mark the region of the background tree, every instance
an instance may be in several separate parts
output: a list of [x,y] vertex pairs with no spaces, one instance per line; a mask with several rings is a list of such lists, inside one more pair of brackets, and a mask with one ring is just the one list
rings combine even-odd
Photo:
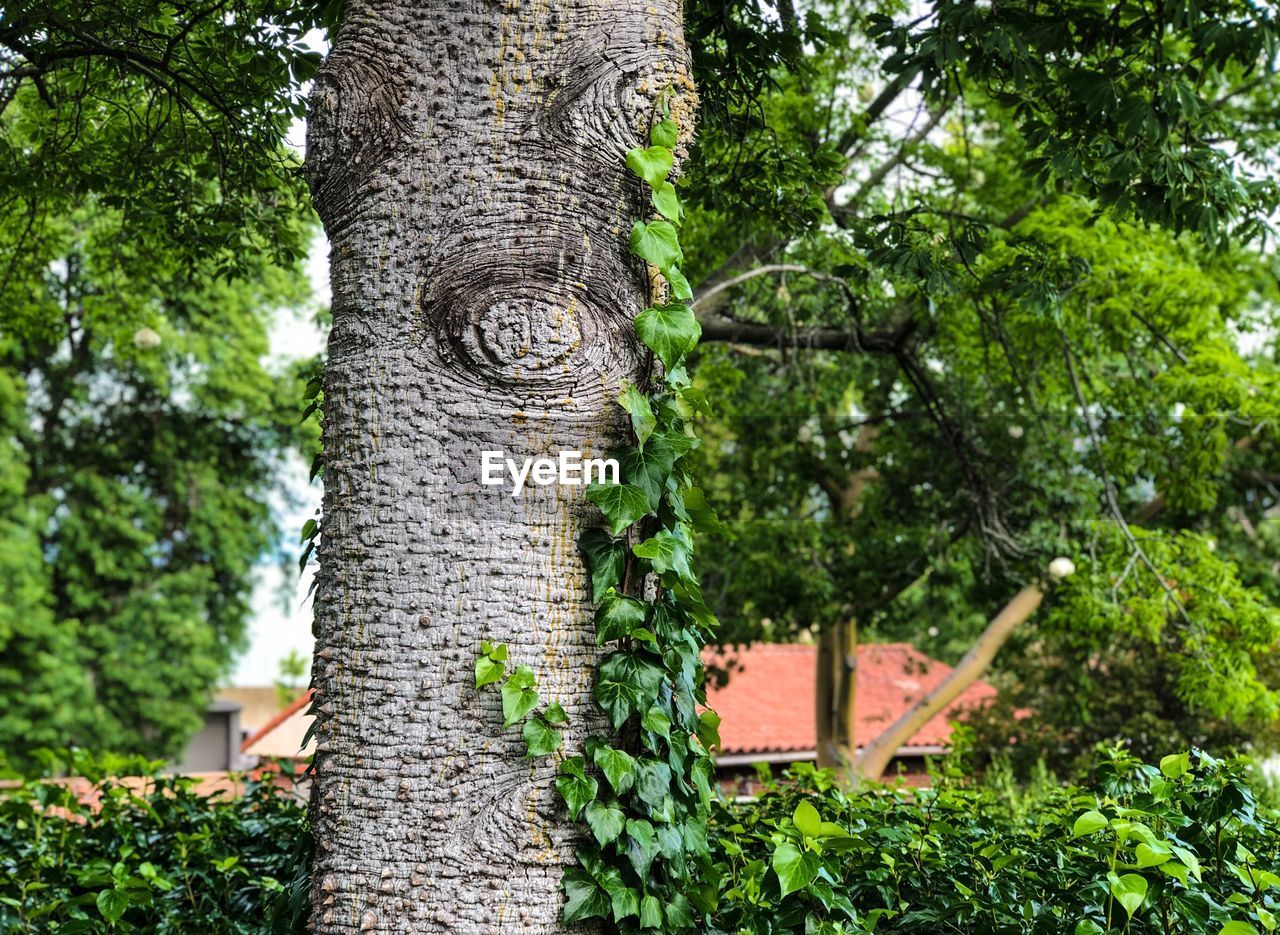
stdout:
[[1180,675],[1167,694],[1184,710],[1244,729],[1275,717],[1275,697],[1259,672],[1276,648],[1276,607],[1259,582],[1274,474],[1273,259],[1261,229],[1273,204],[1274,128],[1265,120],[1276,99],[1272,11],[1234,4],[1098,10],[1071,3],[982,7],[956,2],[910,23],[895,9],[823,5],[822,29],[799,15],[756,29],[746,7],[723,36],[808,35],[823,51],[799,63],[771,62],[763,91],[704,133],[689,169],[693,269],[704,339],[729,345],[704,352],[696,372],[710,399],[724,401],[703,455],[709,495],[733,537],[714,544],[708,585],[730,640],[824,631],[819,721],[836,731],[823,757],[850,760],[855,634],[905,638],[944,658],[956,659],[1014,594],[1045,581],[1050,558],[1067,554],[1083,569],[1049,605],[1039,637],[1087,628],[1093,671],[1135,640],[1159,651]]
[[308,292],[297,261],[313,232],[295,159],[283,145],[283,135],[300,106],[294,83],[316,59],[298,41],[317,15],[285,13],[283,5],[129,3],[9,4],[0,23],[0,363],[0,459],[5,465],[0,514],[4,532],[0,579],[0,750],[11,765],[28,765],[34,748],[72,744],[164,756],[178,752],[244,640],[254,565],[277,548],[278,531],[268,505],[282,452],[298,442],[296,378],[266,368],[267,329],[279,309],[304,303]]

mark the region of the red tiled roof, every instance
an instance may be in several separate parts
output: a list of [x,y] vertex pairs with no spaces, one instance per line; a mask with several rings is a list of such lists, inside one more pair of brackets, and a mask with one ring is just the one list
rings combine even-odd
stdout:
[[[721,754],[774,753],[813,751],[816,747],[815,720],[815,645],[755,644],[745,647],[704,651],[709,662],[734,661],[727,686],[709,691],[708,703],[720,716]],[[926,656],[905,643],[859,645],[856,680],[855,739],[859,747],[867,744],[905,712],[908,707],[952,673],[952,667]],[[995,697],[995,688],[980,680],[969,687],[953,704],[930,720],[908,741],[908,747],[938,747],[947,745],[951,734],[950,722],[963,710]]]
[[313,689],[308,689],[287,707],[280,711],[265,724],[252,734],[244,739],[240,747],[240,753],[246,753],[257,743],[275,730],[283,723],[302,710],[310,703],[312,697]]

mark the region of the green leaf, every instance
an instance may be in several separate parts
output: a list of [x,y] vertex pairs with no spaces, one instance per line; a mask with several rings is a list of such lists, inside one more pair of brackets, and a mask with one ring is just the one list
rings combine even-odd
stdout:
[[583,771],[584,760],[581,756],[565,759],[555,781],[556,788],[567,807],[571,818],[575,820],[589,802],[595,799],[598,789],[598,783],[594,778],[586,776]]
[[560,726],[568,723],[568,717],[562,706],[559,702],[553,702],[548,705],[543,715],[544,720],[549,724],[555,726]]
[[652,202],[656,210],[666,218],[677,225],[681,222],[683,211],[676,189],[669,181],[663,181],[653,188]]
[[[593,528],[585,531],[579,539],[579,549],[583,554],[592,583],[592,600],[597,603],[609,589],[619,586],[625,572],[626,558],[626,549],[625,544],[615,539],[603,529]],[[647,499],[645,505],[647,510]]]
[[1072,837],[1076,838],[1093,834],[1107,827],[1108,821],[1106,817],[1096,810],[1090,810],[1079,816],[1074,823]]
[[668,149],[674,149],[678,138],[678,126],[671,118],[665,118],[653,126],[650,131],[650,143],[654,146],[664,147]]
[[527,666],[520,666],[503,684],[501,690],[503,714],[504,715],[503,728],[510,727],[527,715],[539,703],[539,695],[532,687],[534,676],[533,670]]
[[606,805],[597,801],[592,801],[587,804],[585,811],[585,818],[597,841],[602,847],[614,841],[622,832],[626,823],[626,816],[622,810],[612,805]]
[[683,258],[676,229],[668,220],[655,220],[647,224],[641,221],[635,221],[629,239],[630,249],[636,256],[661,269],[679,265]]
[[693,295],[690,283],[677,265],[662,268],[662,273],[669,283],[671,290],[671,296],[677,300],[692,300]]
[[772,868],[778,876],[782,898],[805,887],[817,876],[820,865],[818,858],[811,853],[802,852],[793,844],[788,842],[780,845],[774,850],[772,857]]
[[668,371],[674,368],[681,358],[694,348],[702,332],[691,307],[680,303],[675,303],[647,308],[637,316],[634,324],[636,331],[642,342],[654,352]]
[[1258,935],[1257,929],[1252,925],[1246,922],[1236,920],[1232,920],[1225,923],[1219,931],[1218,935]]
[[672,442],[674,438],[664,433],[656,433],[643,451],[634,447],[627,447],[618,454],[619,465],[624,479],[627,483],[637,487],[644,492],[650,510],[656,510],[661,500],[662,495],[676,459],[682,454]]
[[694,926],[695,920],[690,908],[688,900],[682,893],[676,892],[671,895],[664,909],[666,920],[672,931],[686,930]]
[[609,655],[602,664],[594,688],[594,694],[597,701],[610,717],[612,725],[616,730],[630,716],[646,709],[656,698],[663,676],[662,669],[632,653],[616,652]]
[[652,537],[634,546],[632,551],[637,556],[649,560],[655,572],[662,575],[672,571],[686,580],[694,577],[689,563],[691,547],[686,533],[681,529],[674,533],[666,529],[661,529]]
[[1144,869],[1162,864],[1171,859],[1172,855],[1168,847],[1158,843],[1154,846],[1146,843],[1138,843],[1136,850],[1136,861],[1138,869]]
[[535,716],[526,722],[522,733],[527,746],[526,757],[531,758],[550,755],[560,748],[562,743],[562,733],[555,730],[544,720],[540,717]]
[[609,524],[611,534],[618,537],[625,529],[650,511],[649,498],[644,490],[629,484],[599,484],[593,483],[587,489],[586,496],[600,508]]
[[630,414],[632,427],[636,437],[638,447],[643,448],[644,444],[652,433],[657,423],[648,398],[643,394],[632,383],[626,383],[616,401]]
[[647,895],[641,900],[640,915],[640,928],[660,928],[663,923],[661,904],[657,898],[651,895]]
[[626,824],[627,842],[626,850],[628,858],[639,877],[643,880],[647,878],[650,866],[658,851],[658,845],[653,827],[646,819],[629,819]]
[[649,608],[644,602],[629,596],[621,596],[612,591],[605,595],[596,611],[595,624],[598,644],[602,645],[608,641],[621,639],[630,636],[634,629],[644,626]]
[[610,785],[616,793],[623,794],[631,788],[635,777],[635,759],[623,750],[615,749],[605,744],[596,745],[593,755],[593,761],[605,776]]
[[475,685],[477,689],[485,685],[500,681],[504,675],[505,663],[493,660],[489,655],[482,655],[477,658],[475,665]]
[[671,719],[658,707],[654,706],[649,708],[642,718],[642,725],[645,729],[665,738],[670,738]]
[[579,867],[569,867],[564,872],[561,885],[566,895],[566,902],[563,912],[563,920],[566,925],[594,917],[607,918],[610,906],[607,895],[587,872]]
[[1197,856],[1194,852],[1182,846],[1174,845],[1171,850],[1187,868],[1197,881],[1201,880],[1202,874],[1201,865]]
[[1177,779],[1188,771],[1190,767],[1190,758],[1187,752],[1172,754],[1165,756],[1160,760],[1159,767],[1163,775],[1170,779]]
[[793,814],[793,824],[802,834],[812,837],[816,837],[821,834],[822,820],[818,811],[809,801],[805,800],[798,804]]
[[639,799],[655,809],[661,807],[664,799],[672,793],[672,772],[669,764],[649,759],[637,760],[634,793]]
[[1119,876],[1113,872],[1108,874],[1111,892],[1115,899],[1123,906],[1130,917],[1134,914],[1145,898],[1148,888],[1148,884],[1145,878],[1135,873],[1130,873]]
[[126,893],[118,889],[113,888],[99,892],[96,898],[96,904],[100,913],[109,923],[116,923],[123,915],[128,906],[129,899]]
[[644,180],[652,187],[656,188],[664,182],[671,171],[674,163],[674,154],[670,148],[658,145],[652,145],[646,148],[635,147],[627,153],[625,158],[627,167],[636,175]]

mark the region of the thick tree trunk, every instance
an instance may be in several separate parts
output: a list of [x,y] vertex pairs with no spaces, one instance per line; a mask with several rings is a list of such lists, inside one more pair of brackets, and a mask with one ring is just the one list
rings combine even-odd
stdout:
[[579,487],[529,486],[514,499],[509,487],[481,486],[481,452],[495,449],[518,459],[570,450],[600,456],[624,435],[614,396],[642,363],[631,322],[644,305],[646,282],[625,248],[631,219],[644,214],[640,185],[624,173],[624,153],[640,142],[662,89],[689,90],[678,0],[540,1],[351,0],[332,54],[317,78],[308,135],[307,175],[332,245],[333,323],[324,388],[325,497],[316,614],[317,737],[312,923],[317,932],[559,932],[559,879],[579,834],[553,796],[553,760],[526,760],[518,728],[503,731],[497,687],[473,690],[473,664],[483,639],[510,645],[509,666],[532,665],[544,701],[558,700],[569,714],[565,752],[579,754],[589,727],[601,732],[590,690],[598,654],[576,540],[585,523],[598,521]]

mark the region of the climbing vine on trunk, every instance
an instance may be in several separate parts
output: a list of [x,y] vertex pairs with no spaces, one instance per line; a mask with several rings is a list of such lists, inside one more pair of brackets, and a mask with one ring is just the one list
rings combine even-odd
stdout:
[[[619,931],[693,931],[698,917],[713,910],[717,899],[706,838],[714,771],[710,750],[718,744],[718,716],[706,709],[700,652],[716,623],[692,570],[693,532],[717,523],[700,489],[693,484],[681,460],[697,443],[690,421],[707,403],[690,381],[683,363],[701,334],[691,307],[692,292],[680,268],[682,257],[678,233],[684,212],[671,177],[679,128],[664,105],[646,146],[629,151],[625,164],[649,189],[655,215],[635,222],[629,238],[632,252],[658,272],[651,279],[651,306],[635,317],[636,333],[650,352],[639,385],[625,385],[617,400],[631,418],[631,443],[613,453],[621,468],[621,483],[591,485],[586,494],[602,511],[608,527],[588,529],[578,541],[589,572],[598,642],[615,647],[601,662],[592,693],[618,736],[588,738],[583,755],[562,757],[555,785],[572,819],[585,821],[591,833],[563,877],[565,924],[595,918],[613,921]],[[476,685],[500,684],[506,728],[521,722],[529,756],[559,755],[564,712],[557,704],[533,714],[540,701],[528,666],[505,674],[506,647],[485,644],[476,663]]]

